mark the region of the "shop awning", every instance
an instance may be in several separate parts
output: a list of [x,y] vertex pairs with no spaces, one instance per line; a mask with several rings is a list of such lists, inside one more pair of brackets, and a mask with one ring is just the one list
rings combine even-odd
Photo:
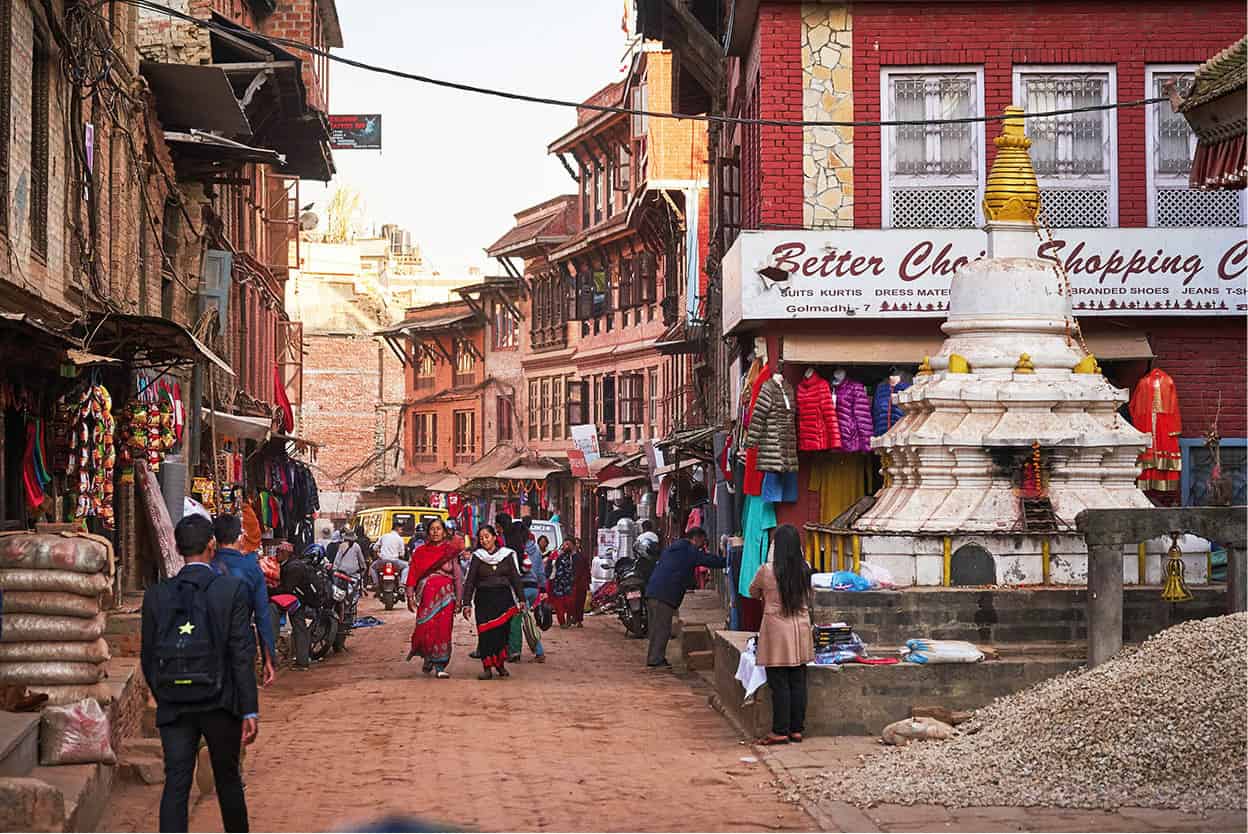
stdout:
[[441,492],[448,493],[457,491],[465,483],[460,476],[453,473],[450,473],[427,485],[428,490],[434,492]]
[[[784,361],[799,364],[894,365],[918,365],[925,356],[934,356],[940,352],[944,340],[940,335],[901,334],[884,338],[867,334],[797,334],[784,337],[783,355]],[[1084,333],[1088,348],[1099,360],[1148,359],[1154,356],[1145,333],[1129,328],[1120,332],[1098,332]]]
[[143,61],[140,66],[141,73],[148,82],[156,101],[156,111],[162,126],[169,130],[194,129],[216,133],[226,137],[247,137],[251,135],[251,127],[226,73],[220,67]]
[[1243,189],[1248,181],[1248,144],[1245,96],[1245,89],[1248,85],[1248,37],[1244,37],[1203,64],[1196,71],[1192,86],[1186,97],[1180,100],[1175,92],[1172,101],[1196,133],[1198,141],[1190,174],[1190,187],[1204,189]]
[[524,454],[514,447],[509,445],[496,447],[475,462],[464,468],[460,474],[461,485],[465,485],[472,481],[480,479],[497,479],[500,472],[515,466],[524,458]]
[[695,459],[688,459],[675,464],[670,464],[656,469],[654,474],[659,476],[669,474],[681,470],[693,467],[699,465],[704,465],[703,461]]
[[232,414],[204,408],[202,412],[203,426],[211,426],[214,422],[218,432],[224,435],[245,439],[264,440],[270,436],[272,425],[272,420],[266,418]]
[[551,464],[527,463],[508,468],[498,472],[495,476],[500,479],[525,480],[543,480],[553,474],[560,473],[566,471],[563,467]]
[[163,136],[175,153],[175,165],[180,175],[192,176],[204,173],[212,173],[227,167],[235,167],[244,163],[253,162],[265,163],[279,167],[285,163],[285,157],[273,150],[248,145],[196,129],[185,131],[165,131]]
[[28,315],[23,313],[0,312],[0,328],[18,333],[18,338],[24,337],[31,338],[34,343],[51,342],[65,349],[77,347],[79,343],[72,337],[54,330]]
[[649,479],[643,475],[627,475],[608,479],[599,483],[597,487],[603,489],[618,489],[631,484],[644,482]]
[[161,317],[111,313],[94,313],[89,320],[87,330],[89,341],[83,348],[100,355],[124,359],[150,367],[182,365],[204,360],[210,362],[229,375],[235,375],[230,365],[200,341],[188,330],[175,322]]

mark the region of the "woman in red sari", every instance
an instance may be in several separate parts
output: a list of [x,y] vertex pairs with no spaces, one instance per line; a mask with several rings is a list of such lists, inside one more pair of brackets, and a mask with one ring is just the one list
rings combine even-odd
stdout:
[[451,654],[454,617],[463,582],[459,559],[462,548],[458,540],[449,539],[445,524],[439,519],[433,519],[428,526],[426,543],[413,552],[407,578],[407,605],[416,615],[416,623],[411,639],[411,649],[407,660],[420,655],[424,660],[422,669],[426,675],[436,671],[436,677],[442,679],[451,677],[446,670]]
[[571,621],[576,628],[583,628],[586,600],[591,584],[591,574],[590,561],[581,546],[581,540],[577,538],[572,538],[572,561],[574,577],[574,583],[572,596]]

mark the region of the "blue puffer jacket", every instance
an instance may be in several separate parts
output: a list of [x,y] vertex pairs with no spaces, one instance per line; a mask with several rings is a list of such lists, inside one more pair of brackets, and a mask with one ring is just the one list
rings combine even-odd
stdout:
[[873,399],[872,411],[874,432],[872,436],[880,436],[884,434],[903,417],[903,410],[891,401],[891,395],[896,392],[902,391],[910,387],[910,383],[903,381],[893,387],[887,379],[875,388]]
[[695,549],[689,540],[682,538],[671,544],[663,551],[647,585],[646,596],[660,600],[678,609],[688,587],[692,584],[695,567],[702,566],[715,569],[726,569],[726,558],[711,555],[703,551]]

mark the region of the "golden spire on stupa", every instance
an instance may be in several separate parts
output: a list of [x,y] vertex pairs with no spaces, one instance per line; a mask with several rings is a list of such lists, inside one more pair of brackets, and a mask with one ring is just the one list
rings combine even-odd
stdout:
[[983,205],[985,217],[988,221],[1008,221],[1035,224],[1040,207],[1040,195],[1038,183],[1028,152],[1032,141],[1026,137],[1022,107],[1008,106],[1005,111],[1002,134],[993,139],[998,151],[988,174]]

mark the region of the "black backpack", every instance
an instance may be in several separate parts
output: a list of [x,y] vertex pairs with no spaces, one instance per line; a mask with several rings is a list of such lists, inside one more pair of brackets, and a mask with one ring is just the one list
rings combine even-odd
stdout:
[[171,605],[165,610],[158,624],[155,656],[156,662],[154,694],[159,701],[175,703],[195,703],[210,702],[219,696],[224,686],[221,656],[215,643],[208,609],[207,590],[218,577],[215,573],[202,588],[188,580],[175,578]]

